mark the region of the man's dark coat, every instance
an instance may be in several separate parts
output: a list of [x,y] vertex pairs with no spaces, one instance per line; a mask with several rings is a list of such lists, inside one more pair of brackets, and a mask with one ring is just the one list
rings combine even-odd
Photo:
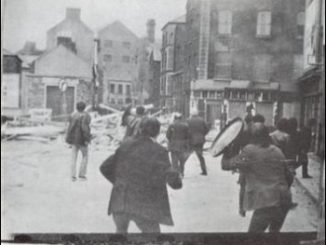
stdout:
[[108,213],[117,213],[119,212],[136,215],[143,218],[155,221],[162,224],[173,225],[173,221],[171,215],[166,183],[176,190],[182,187],[182,183],[178,173],[172,170],[167,151],[161,146],[155,142],[150,138],[141,136],[132,139],[128,139],[116,150],[115,154],[110,157],[101,165],[100,169],[103,175],[113,184]]

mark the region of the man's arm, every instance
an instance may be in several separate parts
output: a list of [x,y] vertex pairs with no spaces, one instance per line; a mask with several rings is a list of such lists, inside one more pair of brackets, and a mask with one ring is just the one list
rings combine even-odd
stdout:
[[248,147],[244,147],[241,153],[237,155],[233,156],[232,155],[232,149],[227,149],[224,153],[221,162],[223,171],[224,170],[228,170],[243,169],[247,169],[250,165],[249,157],[250,153],[250,149],[249,151]]
[[113,184],[115,181],[115,170],[117,162],[117,150],[114,154],[109,157],[102,163],[100,167],[100,171],[105,178]]
[[90,126],[91,118],[89,114],[86,114],[83,119],[82,122],[82,126],[81,124],[84,139],[86,142],[90,142],[91,138]]

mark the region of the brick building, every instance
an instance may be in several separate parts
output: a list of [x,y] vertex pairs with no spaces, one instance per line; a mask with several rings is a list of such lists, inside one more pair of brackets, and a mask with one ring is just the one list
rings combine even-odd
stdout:
[[166,107],[169,112],[177,111],[187,115],[189,106],[189,83],[186,83],[184,79],[185,61],[186,25],[185,15],[184,15],[167,23],[162,29],[162,53],[161,76],[161,106]]
[[304,15],[304,0],[250,0],[245,1],[229,0],[188,0],[186,8],[186,25],[187,33],[185,81],[191,84],[191,96],[190,107],[198,110],[208,121],[212,122],[226,114],[228,119],[238,116],[244,117],[248,106],[253,106],[256,112],[263,114],[266,118],[268,124],[274,124],[278,117],[283,115],[299,117],[300,106],[298,102],[298,89],[295,80],[302,70]]
[[99,64],[103,72],[103,101],[104,103],[114,107],[121,107],[126,104],[131,103],[134,99],[134,86],[137,75],[136,53],[138,42],[138,37],[119,21],[115,21],[99,31],[98,36],[100,43]]

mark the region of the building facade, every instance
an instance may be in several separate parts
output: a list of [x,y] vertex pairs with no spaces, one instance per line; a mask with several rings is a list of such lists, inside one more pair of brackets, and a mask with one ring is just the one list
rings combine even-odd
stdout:
[[187,105],[189,102],[189,89],[186,85],[184,78],[185,62],[186,26],[185,15],[178,18],[167,23],[162,29],[162,49],[161,78],[161,107],[165,107],[170,112],[178,111],[184,114],[188,114]]
[[134,34],[123,24],[119,21],[115,21],[99,31],[98,36],[100,42],[99,65],[103,73],[103,88],[102,92],[103,96],[103,103],[107,104],[114,107],[122,107],[127,104],[132,103],[135,99],[134,91],[135,81],[137,76],[136,53],[138,42],[138,37]]
[[33,72],[26,75],[27,91],[27,105],[29,109],[45,109],[50,110],[53,120],[65,120],[69,114],[75,110],[76,102],[83,101],[87,104],[91,104],[93,89],[91,81],[92,77],[92,70],[88,63],[82,59],[64,45],[59,45],[54,49],[44,53],[34,61],[33,68],[34,66]]
[[1,102],[2,108],[1,110],[4,115],[11,116],[17,116],[21,114],[23,96],[22,98],[22,61],[17,55],[13,54],[6,50],[3,50],[3,61],[1,85]]
[[252,1],[220,0],[216,1],[206,0],[189,0],[187,4],[186,25],[187,32],[185,80],[191,84],[190,110],[195,109],[203,116],[212,123],[217,119],[230,119],[238,116],[244,117],[250,107],[265,116],[268,124],[273,125],[277,119],[283,115],[299,117],[300,108],[296,78],[302,70],[304,15],[304,0],[291,1],[283,0],[258,0]]
[[81,58],[87,62],[91,64],[92,62],[94,50],[94,33],[81,19],[81,10],[77,8],[66,8],[66,14],[65,19],[47,31],[47,36],[46,49],[51,50],[55,48],[61,44],[65,46],[77,54]]
[[312,145],[312,150],[317,153],[323,155],[324,141],[323,131],[325,126],[324,105],[325,84],[324,75],[325,70],[324,55],[324,28],[325,16],[324,7],[325,1],[319,0],[306,0],[306,11],[304,43],[304,55],[303,59],[304,67],[304,71],[298,79],[298,83],[300,87],[302,107],[301,114],[301,125],[307,125],[310,120],[315,120],[314,131],[314,141]]

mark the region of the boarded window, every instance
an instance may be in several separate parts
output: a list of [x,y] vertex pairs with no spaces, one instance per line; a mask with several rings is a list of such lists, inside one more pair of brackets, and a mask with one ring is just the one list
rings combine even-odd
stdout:
[[263,12],[259,12],[257,18],[257,36],[262,37],[267,37],[271,35],[271,28],[272,20],[272,16],[270,11],[261,11]]
[[123,47],[127,48],[128,50],[130,48],[131,44],[130,42],[123,42]]
[[231,34],[232,30],[232,12],[227,10],[228,11],[220,11],[218,15],[218,30],[219,34]]

